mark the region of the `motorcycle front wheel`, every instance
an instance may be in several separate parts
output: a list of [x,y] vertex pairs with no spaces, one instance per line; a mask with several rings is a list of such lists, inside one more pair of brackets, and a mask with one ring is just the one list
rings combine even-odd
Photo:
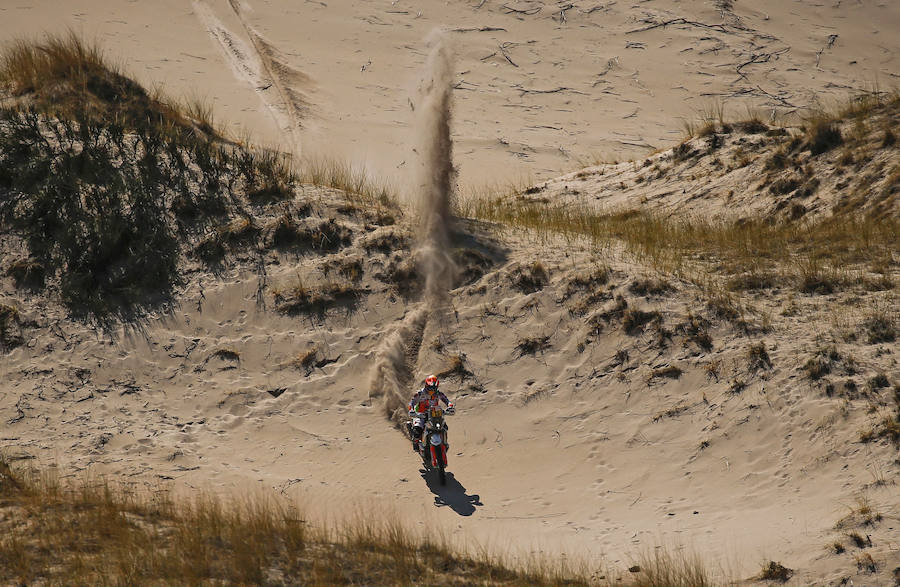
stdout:
[[442,486],[446,485],[446,478],[445,463],[441,453],[441,447],[433,445],[431,446],[434,456],[434,460],[437,464],[438,475],[440,483]]

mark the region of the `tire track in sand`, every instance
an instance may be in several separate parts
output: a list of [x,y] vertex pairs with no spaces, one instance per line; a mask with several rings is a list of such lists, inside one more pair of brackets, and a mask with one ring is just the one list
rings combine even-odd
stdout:
[[[288,82],[307,82],[308,78],[293,68],[275,59],[276,50],[254,31],[242,16],[240,6],[235,2],[229,3],[249,40],[249,44],[227,28],[215,14],[212,8],[200,0],[196,0],[192,3],[195,13],[209,34],[219,46],[237,78],[247,82],[266,107],[277,127],[286,138],[291,152],[298,158],[301,153],[301,143],[299,132],[303,115],[308,109],[306,99],[300,92],[289,87]],[[275,88],[276,100],[270,99],[271,93],[267,93],[268,88]]]
[[289,120],[289,131],[292,144],[290,149],[298,159],[301,155],[301,143],[299,135],[299,130],[302,126],[303,113],[308,111],[308,104],[305,98],[298,92],[290,87],[289,82],[301,80],[308,82],[308,77],[280,60],[274,59],[277,54],[276,49],[263,38],[247,21],[242,12],[240,0],[228,0],[235,15],[243,27],[253,46],[255,52],[273,86],[276,90]]
[[427,307],[423,304],[406,314],[397,326],[385,336],[377,352],[370,384],[369,398],[382,397],[384,403],[385,415],[399,426],[406,415],[405,410],[408,397],[411,396],[416,366],[429,313]]

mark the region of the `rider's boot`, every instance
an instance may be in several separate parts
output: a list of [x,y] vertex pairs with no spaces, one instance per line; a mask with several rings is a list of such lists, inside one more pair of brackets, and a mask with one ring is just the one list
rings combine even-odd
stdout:
[[416,439],[413,439],[413,449],[416,453],[420,452],[420,441],[418,438],[414,438]]

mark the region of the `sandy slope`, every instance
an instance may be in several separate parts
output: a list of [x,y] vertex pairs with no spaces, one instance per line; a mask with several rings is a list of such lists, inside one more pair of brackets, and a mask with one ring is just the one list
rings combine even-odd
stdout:
[[577,167],[577,161],[595,155],[617,160],[639,157],[656,148],[666,148],[682,136],[680,118],[693,119],[715,101],[723,102],[731,116],[745,116],[747,107],[759,108],[766,117],[843,99],[854,90],[894,87],[900,75],[900,46],[893,32],[900,29],[900,8],[893,2],[692,2],[657,1],[639,4],[579,1],[558,5],[550,2],[444,2],[410,1],[286,3],[230,0],[164,1],[151,4],[81,0],[74,2],[31,1],[0,7],[0,39],[69,27],[99,40],[145,84],[163,86],[169,94],[210,99],[220,120],[249,130],[256,140],[290,146],[302,141],[306,153],[338,154],[402,185],[404,167],[409,160],[412,87],[425,58],[423,39],[436,27],[455,30],[457,73],[454,137],[462,184],[472,185],[530,177],[545,179]]
[[[453,312],[439,320],[381,276],[409,256],[404,248],[387,254],[365,244],[389,228],[365,229],[366,219],[337,210],[338,194],[307,189],[316,216],[337,218],[354,230],[354,243],[329,258],[292,252],[268,254],[260,267],[249,254],[218,275],[191,266],[174,305],[110,335],[68,319],[55,303],[18,292],[4,277],[1,298],[22,306],[26,343],[0,359],[0,445],[7,454],[59,464],[64,471],[98,470],[150,488],[162,482],[183,491],[205,488],[225,492],[259,487],[303,499],[314,518],[376,508],[494,548],[572,553],[621,565],[663,543],[695,549],[734,578],[747,578],[771,558],[797,570],[796,584],[852,579],[855,584],[882,584],[900,561],[900,504],[893,479],[899,472],[896,447],[885,440],[861,444],[858,433],[892,410],[891,389],[853,393],[878,373],[900,382],[895,346],[848,340],[871,307],[897,307],[892,292],[843,291],[830,296],[804,296],[785,289],[752,295],[749,330],[715,317],[697,287],[669,278],[666,292],[642,295],[631,287],[646,271],[611,251],[597,258],[585,246],[508,233],[491,247],[483,235],[477,245],[494,260],[482,277],[452,292]],[[68,4],[64,19],[52,2],[0,8],[5,30],[27,33],[64,20],[99,38],[148,84],[163,83],[176,93],[209,92],[221,117],[252,128],[256,137],[284,143],[296,132],[305,152],[332,149],[401,178],[410,110],[406,88],[424,59],[421,40],[432,27],[499,27],[506,31],[460,32],[455,137],[463,178],[470,181],[526,170],[540,177],[571,163],[574,154],[607,150],[619,158],[671,143],[680,133],[676,119],[701,102],[701,94],[760,90],[746,99],[784,111],[896,73],[898,9],[893,3],[769,4],[723,10],[710,4],[650,3],[579,3],[554,20],[551,4],[534,14],[510,13],[497,2],[414,5],[400,1],[391,4],[308,2],[286,10],[263,2]],[[446,489],[423,477],[407,442],[385,417],[385,397],[371,397],[373,369],[384,343],[407,320],[413,325],[405,339],[408,386],[461,353],[471,376],[446,376],[443,388],[460,406],[452,423],[451,479]],[[273,309],[273,288],[325,281],[323,267],[341,257],[364,262],[366,291],[356,305],[319,316],[283,316]],[[801,368],[805,361],[833,343],[838,355],[826,380],[811,381]],[[834,529],[861,498],[884,516],[880,524]],[[632,307],[661,312],[661,322],[626,331],[618,295]],[[680,328],[692,313],[709,321],[712,349],[702,349]],[[871,536],[873,547],[834,555],[827,546],[853,530]],[[627,31],[677,17],[728,27],[671,26],[634,34]],[[549,273],[548,284],[531,289],[523,279],[539,259]],[[313,344],[320,350],[320,365],[306,371],[291,362]],[[573,280],[609,263],[609,282],[580,286]],[[752,343],[764,343],[772,368],[751,365],[747,352]],[[858,569],[854,557],[865,551],[880,564],[877,576]],[[546,336],[546,348],[534,354],[517,350],[520,342]],[[735,74],[735,65],[768,51],[769,59],[742,69],[748,81]],[[660,374],[671,365],[684,371],[677,379]],[[529,13],[541,4],[508,4]]]
[[[408,443],[386,418],[384,398],[370,396],[373,366],[388,335],[420,307],[375,277],[392,261],[374,249],[365,255],[365,294],[354,309],[335,310],[324,317],[287,317],[274,312],[270,292],[257,301],[260,276],[249,261],[218,276],[195,272],[174,307],[111,336],[64,319],[52,303],[23,299],[5,282],[4,299],[19,298],[26,318],[26,344],[3,357],[0,417],[4,423],[2,446],[7,454],[58,463],[65,472],[105,472],[144,488],[170,484],[178,490],[248,491],[258,487],[301,499],[313,519],[374,511],[435,527],[468,545],[485,544],[500,550],[566,552],[621,565],[662,543],[695,549],[734,577],[749,577],[769,558],[797,569],[799,583],[852,577],[857,585],[881,581],[856,569],[853,549],[838,557],[827,546],[853,530],[872,537],[870,552],[885,573],[898,563],[897,449],[886,441],[860,444],[859,431],[890,411],[890,390],[856,396],[843,389],[847,379],[861,387],[877,372],[900,378],[891,346],[836,342],[840,357],[828,379],[840,391],[829,397],[823,381],[810,381],[800,366],[836,333],[832,308],[848,302],[847,324],[858,324],[868,305],[884,303],[884,294],[845,292],[830,300],[775,291],[755,300],[749,335],[710,314],[695,287],[670,280],[671,290],[645,297],[631,291],[641,269],[616,261],[607,285],[583,288],[573,281],[601,261],[571,244],[544,243],[540,251],[550,282],[530,294],[516,285],[534,262],[533,243],[509,235],[495,252],[496,266],[479,280],[452,293],[455,312],[442,322],[427,314],[408,339],[407,367],[418,375],[445,367],[451,355],[462,354],[471,376],[446,376],[442,387],[457,403],[460,412],[452,421],[451,479],[445,489],[423,475]],[[321,279],[319,255],[270,254],[264,278],[270,288],[284,287],[303,275],[308,286]],[[835,530],[835,524],[866,498],[885,517],[879,524]],[[632,307],[662,312],[662,321],[625,332],[617,294]],[[710,319],[712,350],[701,349],[681,328],[690,313]],[[290,362],[311,345],[319,345],[321,366],[305,371]],[[773,367],[753,367],[747,355],[749,344],[764,343]],[[327,259],[358,258],[369,235],[360,231],[355,244]],[[547,337],[545,349],[532,355],[517,348],[524,338]],[[757,331],[762,314],[775,318],[773,330]],[[676,380],[658,373],[669,365],[684,371]],[[797,315],[778,316],[791,303],[800,307]],[[238,353],[236,358],[216,356],[222,348]],[[315,214],[335,214],[327,205]],[[732,392],[738,379],[747,387]]]

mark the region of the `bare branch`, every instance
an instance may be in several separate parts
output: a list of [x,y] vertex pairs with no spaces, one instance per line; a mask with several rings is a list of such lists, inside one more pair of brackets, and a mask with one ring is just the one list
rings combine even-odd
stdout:
[[587,95],[585,93],[568,87],[558,87],[550,90],[530,89],[524,88],[518,85],[515,85],[514,88],[521,92],[522,97],[527,94],[547,94],[563,92],[570,92],[583,95]]
[[820,50],[816,52],[816,61],[815,66],[818,70],[821,56],[824,51],[831,48],[833,46],[839,35],[837,34],[830,34],[826,43]]
[[678,18],[665,21],[660,23],[656,23],[642,28],[627,31],[626,34],[636,33],[651,30],[656,28],[665,27],[671,24],[684,24],[686,25],[715,30],[723,33],[734,34],[734,32],[727,29],[726,25],[719,24],[711,25],[694,21],[690,21],[684,18]]
[[746,79],[746,77],[741,70],[745,67],[753,64],[757,64],[769,62],[774,57],[777,59],[780,55],[789,51],[791,47],[787,47],[778,51],[767,53],[752,54],[751,59],[737,66],[736,71],[742,78]]
[[527,15],[534,15],[538,13],[543,9],[543,5],[535,6],[530,6],[532,7],[522,9],[516,8],[507,4],[505,4],[501,7],[508,12],[506,13],[513,13]]
[[500,27],[485,26],[478,28],[475,27],[471,28],[461,28],[451,29],[451,32],[458,32],[462,33],[473,32],[492,32],[499,31],[506,32],[507,29]]
[[515,67],[519,67],[516,63],[512,61],[505,49],[505,47],[509,44],[505,43],[503,43],[499,45],[499,49],[501,53],[507,61]]

